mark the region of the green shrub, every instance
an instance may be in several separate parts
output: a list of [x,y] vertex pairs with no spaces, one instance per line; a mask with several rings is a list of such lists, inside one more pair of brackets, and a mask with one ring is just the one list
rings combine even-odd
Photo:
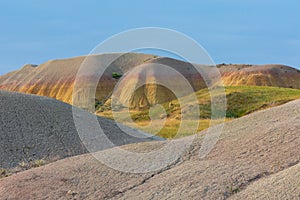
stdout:
[[47,163],[42,159],[37,159],[39,160],[34,160],[32,164],[32,167],[39,167],[44,165]]
[[103,107],[103,103],[100,101],[96,99],[95,102],[95,110],[98,110],[102,105]]
[[23,161],[19,163],[19,167],[21,167],[21,169],[26,170],[32,168],[34,168],[42,166],[46,164],[46,161],[42,159],[38,159],[30,162],[25,162]]
[[9,176],[13,174],[8,170],[3,168],[0,168],[0,178],[8,177]]
[[112,78],[117,79],[121,78],[122,76],[122,75],[116,72],[113,72],[112,74]]

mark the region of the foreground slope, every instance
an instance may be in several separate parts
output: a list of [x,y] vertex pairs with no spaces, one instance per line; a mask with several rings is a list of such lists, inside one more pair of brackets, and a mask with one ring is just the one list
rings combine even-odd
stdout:
[[[73,107],[68,104],[49,98],[4,91],[0,91],[0,143],[0,167],[6,168],[15,167],[22,161],[29,162],[37,159],[54,160],[81,154],[87,153],[87,151],[78,135],[76,127],[73,119],[72,110],[73,108],[77,115],[80,115],[81,123],[85,125],[85,129],[91,134],[97,134],[97,130],[90,129],[90,120],[94,119],[98,120],[106,135],[115,145],[120,145],[137,142],[146,141],[151,141],[158,138],[154,137],[146,138],[136,138],[125,133],[117,126],[116,122],[110,120],[95,116],[85,111]],[[110,147],[101,140],[95,150],[101,150]],[[143,135],[143,132],[131,129],[131,131],[139,135]]]
[[233,196],[232,199],[240,200],[241,199],[259,199],[263,200],[268,199],[300,199],[300,164],[296,165],[276,174],[272,175],[269,177],[263,178],[247,187],[245,190]]
[[[251,184],[258,183],[261,178],[275,175],[281,171],[299,163],[300,139],[299,135],[300,123],[300,99],[287,104],[251,114],[225,124],[224,130],[219,141],[209,155],[203,159],[199,159],[199,151],[205,131],[201,133],[187,152],[181,159],[160,171],[141,174],[133,174],[120,172],[112,169],[99,162],[89,154],[73,157],[58,161],[42,167],[29,170],[0,180],[0,199],[26,198],[43,199],[47,198],[54,199],[64,198],[91,199],[211,199],[224,199],[251,189]],[[148,151],[156,148],[165,142],[150,142],[152,143],[134,144],[125,147],[134,151]],[[285,182],[286,186],[276,186],[275,197],[277,193],[284,193],[287,186],[290,191],[296,191],[299,186],[296,181]],[[104,154],[112,150],[107,149],[96,154]],[[191,140],[190,136],[180,140]],[[277,184],[270,181],[271,186]],[[263,187],[260,192],[264,192]]]

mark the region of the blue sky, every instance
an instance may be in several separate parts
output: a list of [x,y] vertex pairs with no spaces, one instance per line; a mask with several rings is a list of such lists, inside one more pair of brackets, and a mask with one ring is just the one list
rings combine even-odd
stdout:
[[73,0],[50,0],[23,0],[0,0],[0,23],[1,27],[0,36],[0,74],[19,68],[27,63],[40,64],[50,59],[65,58],[88,54],[96,45],[112,35],[129,29],[143,27],[160,27],[174,29],[190,36],[202,45],[208,52],[216,63],[249,63],[256,64],[275,63],[284,64],[296,67],[300,66],[300,1],[296,0],[209,0],[205,1],[197,0],[188,1],[164,0],[140,1],[142,0],[115,1],[87,0],[83,1]]

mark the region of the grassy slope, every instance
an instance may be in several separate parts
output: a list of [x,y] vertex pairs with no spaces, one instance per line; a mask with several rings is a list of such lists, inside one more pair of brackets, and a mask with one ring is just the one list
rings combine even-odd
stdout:
[[[255,111],[283,104],[290,101],[300,98],[300,90],[295,89],[271,87],[253,86],[230,86],[225,88],[227,100],[227,105],[226,120],[241,117]],[[177,99],[170,103],[166,103],[164,106],[168,115],[161,129],[157,128],[161,126],[161,119],[154,120],[150,126],[150,119],[148,114],[148,110],[142,111],[131,111],[131,117],[135,123],[121,120],[120,122],[124,123],[130,126],[138,128],[165,138],[170,138],[184,136],[192,134],[192,132],[186,129],[182,132],[176,135],[177,131],[180,126],[182,110],[186,111],[182,114],[187,114],[193,111],[193,107],[189,108],[188,106],[181,108]],[[198,127],[198,131],[208,128],[210,121],[211,109],[210,96],[207,89],[204,89],[197,92],[196,93],[199,102],[200,114],[200,121],[197,119],[186,121],[184,123],[199,123]],[[113,118],[110,110],[103,112],[98,112],[97,115]],[[122,117],[122,111],[117,113]]]
[[284,88],[264,87],[253,87],[248,86],[248,87],[237,86],[235,87],[228,87],[226,90],[228,102],[228,108],[227,117],[240,117],[258,110],[275,106],[283,104],[296,99],[300,98],[300,90]]
[[[227,107],[226,118],[238,118],[251,113],[258,110],[267,108],[283,104],[292,100],[300,98],[300,90],[294,89],[273,87],[255,86],[229,86],[225,87],[227,102]],[[199,103],[200,108],[201,118],[210,118],[210,96],[207,89],[201,90],[196,93]],[[169,113],[172,115],[177,110],[173,110]],[[175,106],[176,105],[178,101],[174,101]]]

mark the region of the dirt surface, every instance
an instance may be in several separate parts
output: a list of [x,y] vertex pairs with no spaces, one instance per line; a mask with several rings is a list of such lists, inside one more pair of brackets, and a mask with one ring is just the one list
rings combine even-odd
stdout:
[[[92,148],[95,151],[111,147],[115,145],[121,145],[144,141],[151,141],[161,139],[157,137],[141,138],[134,137],[123,132],[114,121],[95,116],[85,111],[73,107],[68,104],[49,98],[36,96],[4,91],[0,91],[0,144],[0,168],[9,168],[18,166],[22,161],[27,162],[33,161],[38,159],[51,160],[55,160],[71,156],[88,153],[78,134],[73,118],[72,107],[76,115],[79,119],[81,124],[85,124],[82,128],[88,131],[91,136],[98,134],[98,129],[93,129],[90,121],[94,119],[99,122],[105,134],[113,144],[108,144],[103,140],[98,140],[99,144]],[[137,130],[126,127],[129,131],[138,135],[147,135],[147,134]]]
[[[300,139],[299,135],[300,123],[300,99],[281,106],[254,113],[227,123],[219,140],[210,154],[203,159],[199,159],[199,152],[202,142],[201,136],[207,132],[201,132],[188,150],[180,159],[159,171],[140,174],[125,173],[110,168],[98,161],[89,154],[68,158],[37,168],[22,172],[0,180],[0,199],[113,199],[224,199],[232,197],[238,199],[251,199],[265,197],[269,199],[297,199],[299,195],[299,183],[297,179],[289,179],[294,173],[297,178],[298,164],[300,160]],[[144,151],[155,149],[167,141],[126,145],[126,148],[133,150]],[[109,153],[112,149],[107,149],[96,154],[102,155]],[[192,137],[180,139],[184,141],[192,139]],[[271,187],[274,193],[268,193]]]
[[296,200],[300,199],[300,164],[289,168],[283,171],[260,180],[255,182],[249,186],[243,191],[232,196],[231,200],[232,199],[238,200],[243,199],[259,199],[263,200],[268,199],[287,199],[291,200],[295,199]]

